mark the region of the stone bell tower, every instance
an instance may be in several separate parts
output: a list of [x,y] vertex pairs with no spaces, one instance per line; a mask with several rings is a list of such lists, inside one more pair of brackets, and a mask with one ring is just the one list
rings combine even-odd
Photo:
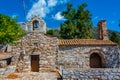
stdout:
[[100,20],[98,23],[98,39],[103,40],[108,40],[108,33],[106,25],[106,20]]
[[46,25],[45,21],[41,18],[38,17],[40,16],[33,16],[27,23],[27,30],[25,31],[30,32],[39,32],[46,33]]

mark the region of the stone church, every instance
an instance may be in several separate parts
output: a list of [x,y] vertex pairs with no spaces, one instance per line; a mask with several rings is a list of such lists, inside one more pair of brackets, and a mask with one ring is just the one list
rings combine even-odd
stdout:
[[[53,37],[45,34],[46,32],[46,25],[45,21],[40,18],[36,16],[34,16],[31,20],[26,23],[19,23],[24,30],[25,30],[27,34],[21,39],[18,41],[21,42],[17,45],[12,46],[11,52],[12,54],[11,65],[16,65],[16,71],[21,72],[36,72],[55,71],[59,71],[59,72],[62,76],[64,80],[68,80],[72,79],[74,80],[83,79],[87,79],[91,78],[92,79],[96,77],[96,79],[99,79],[108,80],[109,76],[112,73],[119,74],[117,75],[120,80],[120,74],[119,76],[120,70],[119,71],[120,65],[120,53],[119,48],[117,44],[109,40],[108,35],[106,24],[106,21],[104,20],[99,21],[98,24],[98,35],[99,39],[58,39],[57,37]],[[107,77],[107,79],[104,79],[100,76],[104,75],[105,73]],[[116,72],[112,71],[114,72],[110,71],[116,69],[118,70]],[[113,79],[118,80],[118,79],[115,79],[114,76],[117,77],[114,74]],[[101,72],[102,74],[102,75],[100,74]]]

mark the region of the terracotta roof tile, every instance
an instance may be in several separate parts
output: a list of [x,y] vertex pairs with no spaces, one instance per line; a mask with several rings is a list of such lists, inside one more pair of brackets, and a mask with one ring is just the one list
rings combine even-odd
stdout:
[[67,46],[80,45],[94,45],[92,46],[97,45],[117,45],[117,44],[109,40],[103,40],[89,39],[59,39],[59,46]]

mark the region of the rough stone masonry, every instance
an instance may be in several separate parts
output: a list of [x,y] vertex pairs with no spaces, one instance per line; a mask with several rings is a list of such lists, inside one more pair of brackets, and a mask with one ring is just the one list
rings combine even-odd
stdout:
[[[39,72],[37,73],[44,72],[59,71],[63,79],[64,80],[89,80],[93,79],[98,80],[119,80],[120,78],[120,50],[117,44],[113,42],[108,39],[108,34],[106,25],[106,21],[104,20],[99,21],[98,26],[98,39],[59,39],[56,37],[49,36],[45,34],[46,30],[46,27],[42,25],[44,25],[43,20],[42,20],[36,16],[30,20],[30,26],[27,26],[28,30],[30,28],[31,31],[27,32],[26,36],[25,36],[19,40],[19,44],[17,45],[12,45],[11,54],[12,52],[12,60],[11,65],[16,66],[16,71],[19,72]],[[43,23],[40,25],[41,21]]]

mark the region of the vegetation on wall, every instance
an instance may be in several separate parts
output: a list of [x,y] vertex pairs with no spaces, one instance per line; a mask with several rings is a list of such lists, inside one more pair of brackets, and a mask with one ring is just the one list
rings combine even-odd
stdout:
[[24,36],[25,33],[24,30],[22,30],[16,22],[16,18],[13,18],[13,19],[10,17],[3,14],[0,14],[0,43],[7,44],[8,43],[12,43],[13,41],[18,39]]

